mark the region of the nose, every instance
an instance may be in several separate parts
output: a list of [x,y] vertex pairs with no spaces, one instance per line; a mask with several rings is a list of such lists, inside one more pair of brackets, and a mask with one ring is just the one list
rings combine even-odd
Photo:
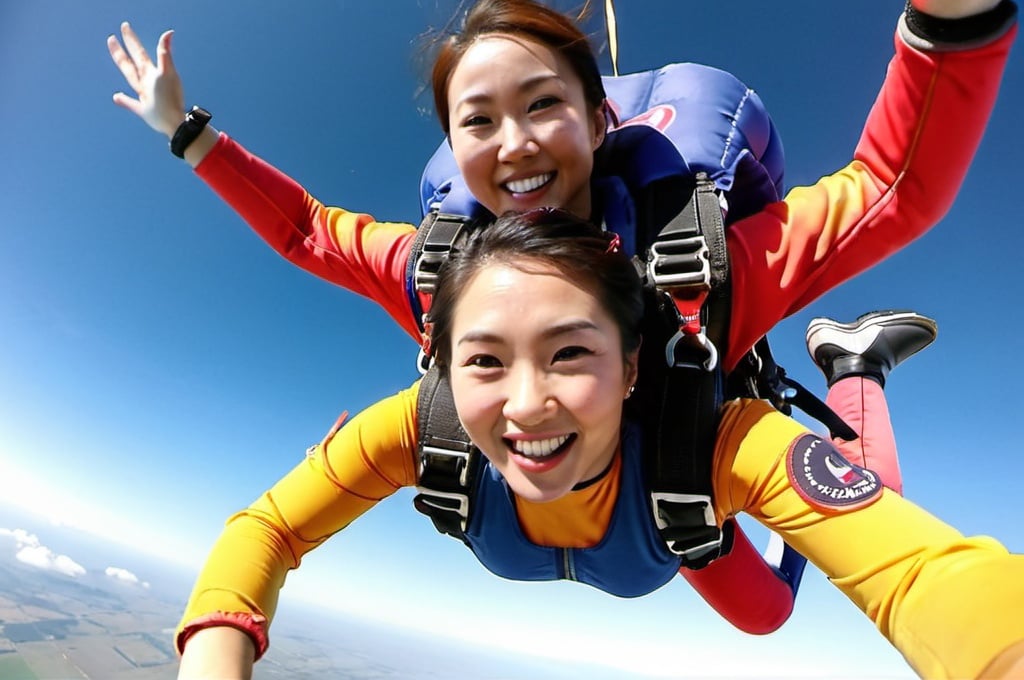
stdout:
[[500,162],[513,162],[537,153],[539,147],[529,125],[517,119],[507,118],[502,122],[501,133],[501,144],[498,156]]
[[524,368],[513,373],[509,382],[509,391],[503,407],[503,414],[506,420],[525,426],[532,426],[540,424],[546,419],[552,416],[557,408],[556,400],[550,392],[548,384],[543,375],[539,374],[536,370]]

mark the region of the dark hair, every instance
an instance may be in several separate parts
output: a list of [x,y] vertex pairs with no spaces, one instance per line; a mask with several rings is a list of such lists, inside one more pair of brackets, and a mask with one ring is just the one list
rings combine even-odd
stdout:
[[531,263],[544,263],[563,273],[568,280],[579,281],[595,294],[619,328],[624,357],[640,346],[640,324],[643,313],[642,285],[638,272],[629,257],[618,246],[618,236],[601,230],[589,222],[566,211],[552,208],[539,208],[522,213],[506,213],[491,224],[474,229],[464,246],[454,249],[440,272],[427,322],[431,324],[431,343],[436,363],[447,372],[452,350],[452,327],[455,308],[471,278],[488,265],[499,263],[521,268]]
[[[445,133],[449,134],[448,86],[453,72],[469,47],[482,36],[498,34],[518,36],[546,46],[564,56],[582,83],[586,101],[595,109],[601,106],[606,96],[595,56],[588,38],[571,18],[534,0],[478,0],[467,13],[460,29],[440,42],[433,65],[431,79],[436,114]],[[586,14],[586,6],[580,15]]]

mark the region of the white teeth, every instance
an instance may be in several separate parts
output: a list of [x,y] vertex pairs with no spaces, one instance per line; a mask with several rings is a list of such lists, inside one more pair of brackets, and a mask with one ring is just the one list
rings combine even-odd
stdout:
[[545,173],[537,176],[520,180],[516,180],[506,183],[506,187],[513,193],[525,193],[536,189],[544,185],[553,177],[553,173]]
[[544,440],[524,441],[517,440],[512,442],[513,449],[518,453],[528,457],[534,457],[538,458],[548,456],[561,446],[570,438],[568,434],[557,437]]

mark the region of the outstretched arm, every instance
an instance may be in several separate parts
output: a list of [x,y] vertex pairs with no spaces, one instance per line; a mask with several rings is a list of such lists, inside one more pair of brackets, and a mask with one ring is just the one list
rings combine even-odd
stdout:
[[[113,95],[114,103],[132,112],[144,120],[150,127],[171,139],[185,117],[183,84],[174,66],[171,50],[172,30],[165,31],[160,37],[157,46],[157,60],[155,64],[128,22],[123,22],[120,27],[124,47],[115,35],[107,37],[107,45],[112,59],[124,76],[127,83],[135,92],[135,99],[121,91]],[[194,168],[217,142],[218,133],[211,127],[207,125],[200,135],[185,149],[185,160]]]
[[201,630],[192,636],[182,655],[177,680],[224,679],[249,680],[252,676],[255,659],[255,647],[249,636],[240,630],[232,627],[222,626]]

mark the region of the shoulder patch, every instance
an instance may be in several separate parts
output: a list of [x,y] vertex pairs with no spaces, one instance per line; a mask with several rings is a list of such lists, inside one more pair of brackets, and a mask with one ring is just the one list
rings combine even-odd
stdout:
[[787,473],[791,484],[800,496],[814,509],[825,514],[831,514],[857,509],[870,504],[880,497],[883,486],[878,475],[870,470],[847,461],[832,443],[812,434],[804,434],[791,444],[787,457]]

